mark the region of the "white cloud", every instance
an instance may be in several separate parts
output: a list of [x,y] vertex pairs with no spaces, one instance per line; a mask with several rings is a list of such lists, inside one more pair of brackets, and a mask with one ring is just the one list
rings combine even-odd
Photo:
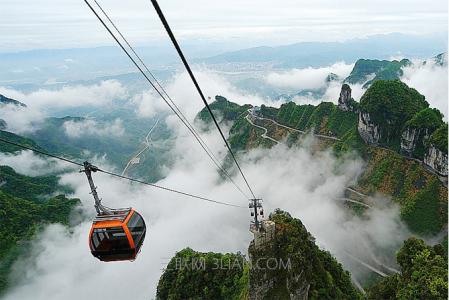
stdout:
[[67,85],[57,90],[50,90],[42,89],[29,93],[24,93],[4,87],[0,87],[0,94],[16,99],[26,104],[30,107],[44,110],[47,108],[61,108],[86,106],[99,107],[110,104],[113,100],[127,98],[127,90],[122,84],[115,80],[108,80],[98,83],[100,84],[86,85]]
[[39,109],[27,107],[17,106],[13,104],[6,105],[0,105],[0,119],[6,120],[7,126],[7,130],[12,132],[19,133],[33,132],[40,124],[43,120],[45,116]]
[[17,153],[12,154],[6,153],[0,153],[0,165],[4,165],[12,167],[16,172],[23,175],[32,176],[40,176],[50,174],[57,172],[73,170],[73,166],[61,162],[60,160],[43,158],[43,157],[35,155],[32,151],[25,150]]
[[342,79],[346,78],[350,73],[354,65],[355,64],[346,64],[343,62],[338,62],[330,66],[319,68],[314,68],[310,67],[301,69],[293,69],[283,72],[273,72],[267,75],[266,80],[267,83],[276,87],[300,90],[307,89],[318,89],[326,87],[326,77],[331,73],[337,74]]
[[[234,86],[225,78],[206,68],[196,68],[194,72],[204,94],[208,99],[209,103],[213,102],[215,95],[223,95],[230,101],[240,104],[248,104],[259,105],[263,104],[270,105],[277,105],[270,99],[261,97],[257,95],[247,94]],[[171,80],[163,86],[171,98],[189,120],[192,121],[198,112],[203,109],[204,105],[187,72],[183,71],[175,74]],[[157,93],[151,90],[139,94],[133,97],[131,103],[136,106],[136,113],[142,117],[152,117],[159,113],[163,113],[168,112],[174,114]]]
[[122,120],[120,119],[116,119],[112,122],[100,124],[96,120],[86,119],[88,120],[76,121],[72,120],[64,122],[63,125],[66,135],[71,138],[78,138],[83,135],[109,136],[112,137],[119,137],[124,135],[125,131]]
[[170,109],[160,96],[151,90],[147,90],[140,93],[131,98],[131,103],[136,106],[136,114],[140,117],[148,117],[150,118],[155,116],[156,114],[169,111]]
[[7,130],[17,133],[24,133],[36,130],[52,110],[58,109],[82,107],[86,106],[100,108],[110,104],[115,100],[126,98],[128,97],[128,91],[122,84],[115,80],[108,80],[92,85],[68,85],[56,90],[40,89],[36,91],[28,93],[24,93],[16,90],[4,87],[0,87],[0,93],[6,96],[17,100],[26,104],[26,108],[13,105],[6,105],[0,106],[0,119],[4,119],[7,123]]
[[438,108],[445,116],[446,121],[448,117],[448,69],[447,65],[443,67],[435,64],[432,60],[428,60],[424,66],[421,61],[415,60],[411,66],[403,68],[404,74],[400,79],[408,85],[412,87],[425,96],[431,107]]
[[[148,230],[145,242],[140,255],[135,262],[101,263],[91,256],[86,242],[89,228],[89,220],[77,226],[70,233],[60,226],[50,225],[34,243],[31,254],[15,267],[15,275],[20,283],[6,295],[5,299],[67,299],[96,298],[121,299],[125,298],[144,299],[154,297],[161,270],[176,251],[188,246],[200,251],[245,252],[251,237],[248,228],[250,218],[248,209],[241,209],[216,205],[159,190],[132,184],[97,172],[94,179],[101,197],[106,205],[114,207],[133,206],[145,217]],[[267,212],[279,207],[300,218],[307,228],[317,238],[317,243],[334,253],[350,270],[354,270],[350,262],[346,263],[343,252],[348,251],[361,259],[366,253],[364,243],[379,257],[378,249],[394,248],[407,233],[398,219],[397,209],[374,210],[365,221],[349,215],[337,200],[343,193],[345,186],[352,184],[362,170],[363,161],[350,159],[339,161],[329,152],[312,153],[306,148],[289,148],[279,145],[270,150],[255,150],[239,158],[243,169],[258,196],[263,198]],[[157,183],[162,185],[232,203],[246,206],[247,202],[229,182],[222,182],[208,160],[185,132],[181,132],[173,152],[176,162],[166,178]],[[75,196],[80,198],[87,214],[94,216],[93,204],[86,180],[81,173],[63,175],[62,182],[75,188]],[[205,138],[211,142],[214,149],[223,148],[220,139],[211,131]],[[243,187],[242,179],[236,175],[234,180]]]

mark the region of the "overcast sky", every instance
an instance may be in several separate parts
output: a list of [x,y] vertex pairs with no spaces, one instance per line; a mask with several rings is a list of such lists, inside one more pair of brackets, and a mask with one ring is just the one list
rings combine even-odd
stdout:
[[[160,4],[177,36],[185,40],[227,43],[242,47],[258,45],[276,45],[302,41],[332,41],[383,33],[397,32],[423,34],[447,31],[447,0],[442,0],[379,0],[375,1],[343,0],[338,1],[330,0],[301,1],[295,0],[249,0],[241,1],[233,0],[221,1],[199,0],[184,1],[178,0],[161,0]],[[60,48],[96,46],[113,44],[82,0],[66,0],[62,1],[48,0],[31,1],[27,0],[2,0],[0,18],[1,52],[40,48]],[[165,37],[160,24],[149,0],[98,0],[131,40],[138,45],[158,42]]]

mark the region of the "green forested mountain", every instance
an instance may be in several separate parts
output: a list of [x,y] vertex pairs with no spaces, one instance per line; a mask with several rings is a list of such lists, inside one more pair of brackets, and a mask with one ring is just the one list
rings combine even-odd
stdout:
[[[255,247],[254,243],[250,243],[249,250],[250,259],[246,259],[239,254],[200,253],[188,248],[179,252],[171,259],[159,281],[157,292],[157,299],[289,299],[291,295],[298,297],[305,294],[312,299],[359,299],[361,296],[351,282],[350,276],[335,259],[330,253],[319,249],[311,235],[299,220],[291,217],[287,212],[277,210],[270,215],[269,219],[276,223],[276,235],[262,247]],[[268,267],[275,259],[279,264],[277,268]]]
[[248,251],[252,261],[264,266],[264,261],[268,266],[270,257],[280,262],[290,262],[290,267],[285,268],[281,267],[273,269],[267,268],[256,268],[250,269],[249,276],[250,293],[259,290],[257,295],[262,297],[253,299],[301,299],[301,296],[308,295],[308,299],[358,299],[362,297],[352,283],[349,272],[343,270],[342,266],[329,252],[321,250],[315,243],[315,239],[307,230],[300,220],[292,217],[289,213],[277,209],[269,216],[269,220],[274,222],[276,227],[274,237],[263,245],[258,247],[252,241]]
[[368,292],[368,299],[439,299],[443,300],[448,298],[448,287],[447,283],[448,269],[447,271],[448,262],[447,254],[441,245],[431,246],[425,244],[423,240],[411,238],[404,242],[402,247],[397,254],[397,260],[401,268],[401,274],[392,275],[386,278],[371,288]]
[[242,255],[238,254],[202,253],[186,248],[177,253],[170,261],[159,281],[156,295],[157,299],[247,299],[248,287],[248,263]]
[[402,67],[406,66],[411,65],[411,62],[407,59],[402,59],[401,61],[393,60],[394,61],[382,60],[358,59],[353,69],[350,74],[344,81],[349,84],[364,83],[364,88],[368,87],[374,82],[378,80],[389,80],[400,79],[398,78],[403,75]]
[[[369,114],[371,122],[375,123],[378,128],[380,135],[379,143],[386,145],[395,150],[399,150],[400,145],[400,141],[406,122],[413,119],[418,112],[429,107],[429,105],[424,96],[412,88],[410,88],[404,83],[398,80],[392,80],[390,81],[376,81],[363,95],[360,100],[360,108],[361,112]],[[425,120],[415,119],[416,122],[422,123]],[[440,113],[440,123],[442,118]]]
[[[221,122],[232,122],[229,134],[229,142],[236,151],[246,151],[255,147],[271,147],[276,144],[261,134],[292,145],[301,142],[302,133],[313,132],[323,148],[332,147],[336,155],[355,151],[368,162],[354,189],[366,194],[383,193],[400,205],[402,218],[413,232],[429,236],[440,233],[446,237],[438,246],[430,247],[421,240],[412,238],[406,241],[396,257],[403,274],[389,276],[369,289],[367,297],[371,299],[445,299],[447,295],[447,234],[444,229],[447,225],[447,185],[438,176],[413,157],[423,157],[431,147],[437,147],[447,158],[447,123],[443,122],[441,113],[435,109],[431,109],[421,94],[396,80],[376,80],[367,90],[360,103],[348,103],[345,109],[331,103],[323,102],[318,105],[298,105],[292,102],[283,104],[278,108],[264,106],[258,107],[237,105],[220,96],[210,105],[222,117]],[[249,253],[252,258],[262,255],[287,258],[290,254],[301,262],[301,268],[284,272],[277,270],[271,273],[258,272],[250,268],[248,273],[249,291],[265,291],[265,299],[284,299],[292,296],[292,279],[297,278],[297,295],[303,295],[305,286],[309,286],[308,299],[353,299],[361,297],[352,285],[348,275],[341,271],[341,267],[328,253],[320,252],[307,232],[299,221],[280,211],[270,217],[276,224],[276,238],[266,249],[258,251],[251,243]],[[360,117],[362,113],[369,114],[369,126],[378,126],[376,130],[381,133],[380,146],[366,142],[360,135]],[[409,129],[425,129],[425,136],[415,135],[412,158],[402,153],[404,134]],[[196,116],[206,122],[211,122],[204,109]],[[184,282],[195,275],[190,273],[182,276]],[[159,284],[168,284],[165,272]],[[192,293],[187,297],[194,300],[199,294]],[[175,282],[179,280],[177,276],[169,278]],[[256,128],[251,122],[266,129]]]
[[59,178],[54,175],[33,177],[22,175],[15,172],[13,168],[6,166],[0,166],[0,182],[2,182],[0,189],[4,192],[18,197],[35,201],[40,201],[47,196],[55,193],[56,192],[62,192],[67,193],[71,191],[66,187],[60,186],[58,182]]
[[[71,191],[67,188],[59,185],[57,176],[53,175],[34,177],[27,176],[16,173],[11,167],[6,166],[2,166],[0,161],[0,274],[0,294],[2,294],[11,282],[9,277],[12,265],[20,255],[26,252],[29,248],[27,243],[45,224],[54,223],[68,224],[71,211],[79,203],[79,199],[68,199],[63,194],[54,196],[59,193],[66,193]],[[40,149],[34,141],[19,136],[5,131],[0,131],[1,137],[22,144]],[[0,152],[14,152],[18,150],[16,146],[10,146],[4,143],[0,142]]]
[[[0,131],[0,138],[22,145],[33,148],[39,150],[44,150],[36,144],[33,140],[23,137],[7,131],[1,130]],[[22,150],[22,148],[12,145],[0,142],[0,152],[9,153],[11,153]]]
[[[95,156],[103,156],[120,171],[124,169],[130,159],[141,149],[146,136],[151,127],[155,124],[156,119],[140,119],[126,111],[122,111],[118,114],[111,114],[99,120],[78,117],[46,118],[37,130],[27,134],[27,137],[33,140],[51,153],[72,157],[82,160],[92,160]],[[128,174],[154,182],[163,177],[163,165],[170,165],[171,161],[169,149],[171,145],[171,132],[163,122],[159,122],[157,127],[152,133],[150,138],[153,142],[147,151],[140,156],[140,163],[129,170]],[[116,120],[120,120],[119,129],[123,130],[122,134],[108,130],[102,133],[102,128],[110,126]],[[65,126],[68,122],[76,127],[80,126],[81,130],[79,135],[73,136],[69,135]],[[83,125],[84,121],[89,123]]]
[[[311,131],[318,135],[323,135],[336,139],[318,138],[323,147],[332,147],[337,155],[353,151],[357,151],[368,163],[357,185],[357,189],[366,194],[382,193],[391,196],[392,200],[401,206],[401,216],[414,232],[422,234],[437,234],[447,225],[447,187],[438,178],[419,162],[408,158],[400,154],[400,140],[402,131],[406,128],[406,124],[421,127],[433,128],[435,132],[429,131],[430,138],[425,144],[447,145],[447,124],[443,122],[438,110],[427,108],[428,104],[422,95],[398,81],[377,81],[369,88],[363,97],[359,107],[355,107],[353,111],[344,111],[332,103],[323,102],[316,106],[310,105],[298,105],[292,102],[283,104],[279,109],[262,105],[257,112],[259,116],[276,121],[280,124],[305,132]],[[232,115],[228,120],[233,122],[229,135],[229,142],[234,149],[243,151],[254,147],[271,147],[275,143],[261,137],[263,130],[254,127],[246,119],[246,113]],[[385,142],[386,149],[365,143],[358,132],[358,110],[369,112],[374,120],[387,132]],[[286,139],[288,143],[297,143],[302,134],[279,126],[270,121],[255,118],[253,122],[267,129],[267,135],[278,140]],[[237,104],[233,103],[226,104],[221,97],[220,100],[212,104],[215,109],[224,109],[220,114],[227,116],[226,108],[230,107],[234,111],[242,112],[248,108],[242,105],[240,110]],[[373,103],[377,100],[385,105]],[[198,117],[202,117],[201,112]]]

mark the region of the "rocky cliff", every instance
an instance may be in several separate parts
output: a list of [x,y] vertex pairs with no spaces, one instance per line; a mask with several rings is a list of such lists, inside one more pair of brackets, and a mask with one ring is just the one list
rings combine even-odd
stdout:
[[[157,299],[275,299],[358,299],[362,297],[351,282],[350,275],[328,252],[319,249],[310,233],[306,229],[301,221],[280,210],[277,210],[268,217],[275,228],[271,237],[263,239],[263,243],[256,243],[253,239],[248,248],[249,260],[245,259],[239,254],[199,253],[188,248],[179,252],[171,260],[160,279],[157,290]],[[263,238],[261,233],[258,238]]]
[[[415,128],[407,127],[402,134],[401,139],[401,153],[407,156],[412,156],[413,152],[416,148],[417,144],[421,137],[423,135],[421,130]],[[424,133],[424,138],[428,138],[428,133]]]
[[418,112],[429,107],[429,105],[425,100],[424,96],[420,94],[414,89],[410,88],[405,84],[397,80],[380,80],[373,83],[364,94],[361,98],[358,130],[362,138],[368,143],[378,143],[398,151],[400,150],[400,143],[403,131],[406,125],[407,121],[411,120]]
[[354,66],[354,67],[350,74],[344,81],[345,83],[354,84],[364,84],[363,87],[367,88],[374,82],[380,80],[390,80],[399,79],[403,73],[402,68],[411,64],[411,62],[407,59],[403,59],[400,61],[395,60],[391,61],[383,60],[359,59]]
[[289,214],[277,209],[269,218],[275,225],[275,233],[273,238],[267,241],[263,245],[256,247],[254,241],[250,244],[248,251],[252,267],[249,276],[249,299],[356,299],[361,296],[351,282],[350,275],[328,252],[321,250],[316,246],[313,236],[308,232],[300,220],[294,218]]
[[343,84],[341,90],[340,95],[338,101],[338,108],[339,108],[344,111],[355,111],[356,109],[355,105],[356,103],[353,98],[352,100],[351,94],[352,90],[348,84]]
[[430,145],[428,142],[431,135],[436,130],[443,125],[443,116],[437,109],[425,108],[417,113],[409,120],[405,123],[405,127],[403,130],[401,138],[401,146],[400,153],[409,157],[417,158],[423,160],[424,156]]
[[448,154],[441,151],[434,145],[432,144],[428,149],[426,154],[424,158],[424,163],[430,167],[439,174],[443,176],[448,176]]
[[[311,131],[315,133],[312,152],[332,147],[336,156],[356,151],[364,158],[367,165],[355,188],[365,194],[375,194],[380,193],[389,197],[401,207],[401,216],[414,232],[434,235],[439,233],[447,223],[447,187],[444,183],[444,179],[435,175],[430,169],[442,164],[443,159],[437,159],[434,154],[426,161],[428,168],[422,162],[425,152],[432,143],[443,155],[447,153],[447,124],[443,124],[427,138],[418,138],[418,132],[410,133],[413,160],[400,153],[400,145],[403,132],[401,128],[413,128],[430,132],[438,122],[430,121],[432,116],[439,118],[431,108],[419,113],[420,117],[412,117],[408,122],[407,119],[400,121],[401,127],[391,127],[398,136],[393,148],[385,143],[381,134],[381,126],[371,119],[377,110],[357,113],[342,110],[332,103],[323,102],[318,105],[298,105],[292,102],[282,104],[279,108],[264,106],[258,107],[256,117],[250,118],[257,127],[248,122],[245,107],[221,99],[210,104],[232,123],[229,133],[230,144],[237,152],[259,147],[271,147],[277,144],[262,135],[290,145],[301,144],[301,136]],[[397,111],[408,111],[399,105]],[[388,110],[384,109],[383,114],[389,118]],[[394,82],[391,97],[395,97]],[[400,95],[403,89],[399,89],[398,98],[405,97]],[[376,143],[383,147],[369,146]],[[386,87],[390,87],[391,82],[387,82]],[[394,117],[401,114],[390,114]],[[375,98],[382,100],[381,96]],[[366,140],[362,139],[363,133]],[[266,133],[260,127],[265,128]]]
[[443,116],[438,109],[430,108],[424,97],[415,90],[398,81],[376,81],[364,94],[360,102],[360,110],[357,129],[361,138],[369,145],[380,145],[396,151],[405,156],[423,161],[427,166],[440,175],[447,176],[447,164],[448,160],[447,147],[447,124],[443,122]]
[[358,125],[357,129],[360,136],[366,143],[372,145],[376,145],[378,144],[381,137],[379,125],[375,123],[372,120],[370,113],[366,112],[360,112],[359,114]]

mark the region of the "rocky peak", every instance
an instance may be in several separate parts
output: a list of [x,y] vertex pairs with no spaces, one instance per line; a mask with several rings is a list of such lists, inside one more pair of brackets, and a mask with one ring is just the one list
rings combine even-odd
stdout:
[[22,107],[28,107],[25,104],[19,101],[6,97],[5,96],[0,94],[0,105],[6,105],[11,104]]
[[358,129],[359,134],[362,139],[368,144],[378,144],[381,137],[379,126],[374,123],[369,113],[365,112],[360,112],[359,114]]
[[329,73],[326,78],[326,83],[328,83],[334,81],[338,81],[340,79],[338,75],[334,73]]
[[433,58],[435,63],[440,66],[447,66],[448,64],[448,53],[447,52],[439,54]]
[[404,130],[401,137],[401,146],[400,150],[401,154],[411,157],[413,157],[423,160],[428,144],[428,140],[433,132],[443,124],[442,115],[438,109],[430,108],[425,108],[414,115],[413,118],[406,122]]
[[378,80],[372,84],[360,99],[360,109],[358,130],[362,138],[369,144],[378,143],[398,151],[400,147],[401,138],[404,127],[409,125],[406,122],[410,120],[420,111],[430,106],[425,100],[424,96],[418,93],[415,89],[409,88],[406,84],[396,80]]
[[343,84],[341,90],[340,95],[338,101],[338,106],[341,110],[346,111],[352,111],[352,107],[351,102],[352,101],[351,94],[352,91],[349,85],[347,84]]
[[264,237],[255,235],[255,240],[251,242],[248,252],[252,267],[249,275],[249,299],[358,299],[359,294],[351,282],[349,273],[344,271],[339,263],[329,253],[319,249],[315,242],[313,237],[306,229],[300,220],[294,218],[286,212],[277,210],[270,215],[269,222],[274,225],[274,237],[268,229],[264,244],[256,245],[256,240],[261,241]]

